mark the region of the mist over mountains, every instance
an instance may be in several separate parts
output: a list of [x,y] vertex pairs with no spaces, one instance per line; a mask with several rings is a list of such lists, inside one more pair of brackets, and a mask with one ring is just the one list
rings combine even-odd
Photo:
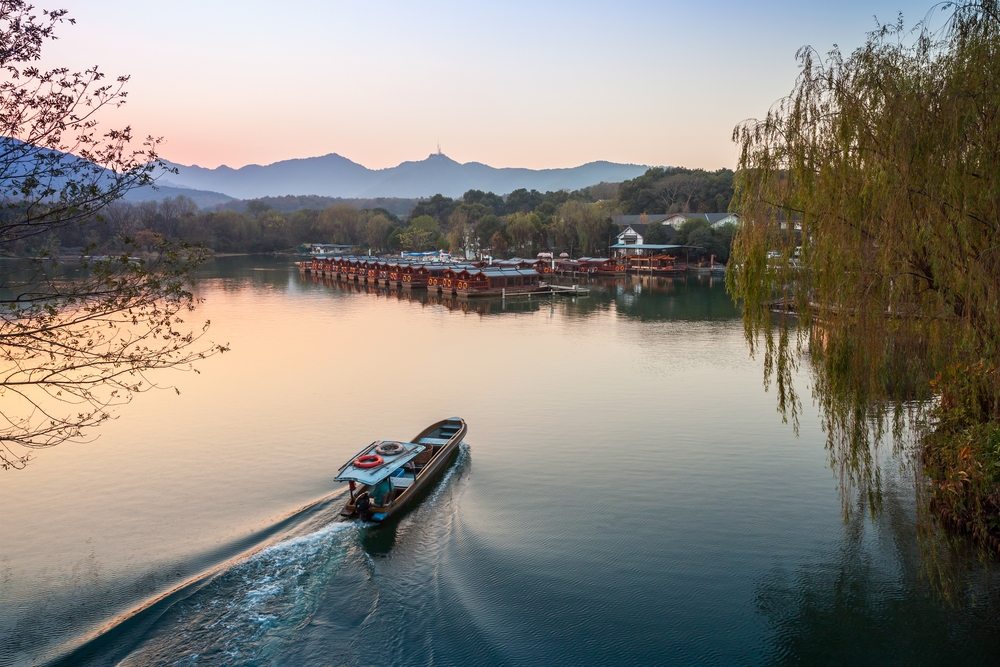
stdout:
[[522,168],[496,168],[477,162],[459,163],[442,154],[432,154],[424,160],[404,162],[395,167],[378,170],[369,169],[337,154],[281,161],[266,166],[248,165],[237,170],[223,165],[215,169],[167,163],[179,171],[159,179],[159,185],[210,191],[241,199],[289,195],[313,195],[348,198],[392,197],[411,198],[429,197],[438,193],[455,198],[472,188],[504,195],[520,188],[553,191],[562,189],[575,190],[602,182],[619,182],[642,175],[649,166],[598,161],[572,168],[534,170]]

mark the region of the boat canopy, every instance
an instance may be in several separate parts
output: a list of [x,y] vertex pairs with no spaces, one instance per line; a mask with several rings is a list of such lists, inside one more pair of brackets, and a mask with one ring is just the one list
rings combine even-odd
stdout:
[[[370,485],[376,484],[413,459],[426,449],[424,445],[394,441],[379,441],[368,447],[350,460],[334,480],[343,482],[352,481]],[[383,463],[372,468],[359,468],[353,463],[359,456],[374,452],[375,447],[390,442],[403,446],[403,452],[394,456],[382,456]]]

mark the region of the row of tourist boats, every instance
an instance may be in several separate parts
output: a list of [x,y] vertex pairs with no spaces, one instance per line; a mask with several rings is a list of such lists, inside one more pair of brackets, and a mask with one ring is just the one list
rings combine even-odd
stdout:
[[302,272],[344,280],[371,283],[410,289],[424,289],[463,296],[477,296],[512,295],[546,290],[549,286],[541,280],[548,274],[623,275],[631,272],[652,275],[668,275],[685,273],[688,267],[673,256],[661,255],[657,256],[630,256],[614,258],[582,257],[574,260],[545,258],[533,259],[514,258],[489,262],[440,262],[368,256],[316,257],[298,264]]

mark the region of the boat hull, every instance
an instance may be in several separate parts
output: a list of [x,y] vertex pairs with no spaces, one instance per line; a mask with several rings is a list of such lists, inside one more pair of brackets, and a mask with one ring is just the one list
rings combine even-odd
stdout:
[[[440,420],[424,430],[411,441],[419,444],[422,439],[429,437],[452,424],[459,422],[458,431],[447,438],[447,443],[437,449],[413,482],[407,487],[387,505],[376,505],[371,508],[371,520],[377,522],[385,521],[403,511],[430,485],[439,477],[451,462],[467,432],[467,426],[464,420],[458,419]],[[352,498],[343,506],[340,515],[350,518],[359,518]],[[358,494],[370,488],[362,483],[357,489]]]

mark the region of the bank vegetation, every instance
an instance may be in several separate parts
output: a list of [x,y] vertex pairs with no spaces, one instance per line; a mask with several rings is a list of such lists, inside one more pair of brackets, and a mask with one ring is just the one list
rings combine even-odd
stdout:
[[[921,25],[910,31],[900,21],[871,32],[865,45],[846,57],[836,50],[824,58],[808,48],[799,51],[801,70],[791,94],[774,106],[763,120],[750,120],[735,128],[734,139],[741,147],[735,203],[743,224],[734,242],[729,288],[743,303],[747,342],[763,351],[768,379],[775,384],[781,409],[794,420],[800,403],[791,379],[802,355],[812,356],[814,393],[823,411],[832,456],[842,471],[845,486],[858,486],[878,508],[880,480],[875,449],[885,439],[900,440],[906,423],[925,423],[921,457],[931,485],[933,505],[950,524],[966,528],[994,547],[1000,534],[1000,121],[1000,21],[995,0],[946,5],[944,27]],[[797,318],[772,313],[775,305],[797,312]]]

